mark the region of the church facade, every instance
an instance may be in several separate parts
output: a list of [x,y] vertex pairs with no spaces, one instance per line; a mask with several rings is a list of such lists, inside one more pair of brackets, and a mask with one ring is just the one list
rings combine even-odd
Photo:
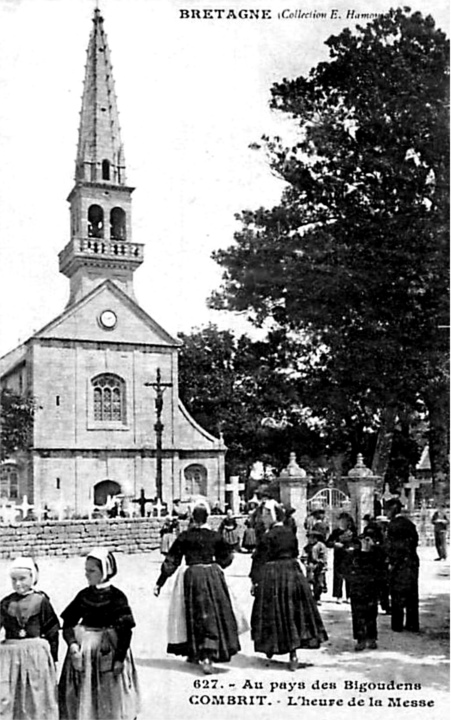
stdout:
[[36,401],[32,450],[2,464],[0,493],[3,499],[20,502],[24,494],[35,507],[65,507],[68,514],[85,515],[93,505],[103,505],[115,494],[128,499],[159,498],[170,505],[176,497],[183,501],[196,494],[206,495],[212,501],[224,498],[224,458],[226,449],[222,440],[211,435],[194,421],[179,399],[177,362],[180,343],[163,329],[137,304],[133,287],[133,275],[144,259],[143,245],[132,242],[132,188],[127,183],[109,49],[100,11],[96,8],[89,41],[80,122],[74,186],[68,197],[70,208],[70,240],[59,255],[59,269],[70,281],[69,301],[63,312],[20,346],[0,359],[0,384],[20,393],[29,392]]

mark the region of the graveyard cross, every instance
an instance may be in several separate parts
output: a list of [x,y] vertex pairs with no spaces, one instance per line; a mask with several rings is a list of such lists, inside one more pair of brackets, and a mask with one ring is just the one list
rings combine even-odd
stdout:
[[141,517],[145,517],[145,506],[148,502],[153,503],[153,499],[147,498],[146,499],[143,487],[140,492],[140,497],[132,500],[133,503],[137,503],[139,505]]
[[34,507],[35,506],[28,503],[28,496],[24,494],[22,504],[16,506],[16,509],[21,511],[22,513],[22,519],[25,519],[27,516],[30,509],[31,511]]
[[231,493],[231,504],[233,512],[239,512],[239,495],[240,491],[244,491],[245,487],[244,483],[240,482],[239,476],[231,476],[228,483],[225,486],[225,491]]
[[160,519],[162,515],[162,511],[166,509],[166,506],[161,502],[160,498],[157,498],[157,500],[154,504],[154,509],[156,512],[156,517]]
[[161,420],[163,405],[163,393],[167,387],[172,387],[172,383],[161,383],[161,373],[160,368],[157,368],[156,377],[156,382],[147,382],[143,384],[147,387],[153,387],[156,393],[155,404],[156,414],[157,418],[154,427],[156,435],[156,487],[157,497],[161,502],[163,498],[162,487],[162,437],[164,426]]

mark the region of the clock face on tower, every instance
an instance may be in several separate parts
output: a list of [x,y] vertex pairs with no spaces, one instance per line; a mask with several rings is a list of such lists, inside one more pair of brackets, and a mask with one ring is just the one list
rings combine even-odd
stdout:
[[107,309],[102,311],[99,317],[100,324],[104,329],[111,330],[116,326],[117,322],[117,317],[114,311]]

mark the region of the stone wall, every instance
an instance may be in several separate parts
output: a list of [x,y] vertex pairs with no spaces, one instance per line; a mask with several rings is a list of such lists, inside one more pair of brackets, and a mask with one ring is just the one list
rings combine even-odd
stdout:
[[[150,518],[114,518],[114,519],[25,522],[9,525],[0,524],[0,559],[10,559],[20,555],[31,555],[35,557],[50,556],[58,556],[67,557],[86,554],[94,545],[106,546],[111,550],[129,554],[149,552],[159,547],[160,539],[160,530],[164,519]],[[210,517],[210,526],[216,529],[223,517]],[[181,530],[187,523],[181,522]]]
[[162,521],[154,518],[116,519],[50,521],[38,522],[23,522],[12,525],[0,525],[0,558],[11,558],[23,554],[37,556],[61,556],[66,557],[85,554],[95,545],[107,546],[112,550],[125,553],[139,553],[148,552],[158,547],[160,538],[159,533]]

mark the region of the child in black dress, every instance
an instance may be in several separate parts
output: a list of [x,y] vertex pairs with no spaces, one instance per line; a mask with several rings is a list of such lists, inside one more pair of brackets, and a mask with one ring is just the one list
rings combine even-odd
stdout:
[[232,550],[238,550],[240,538],[237,521],[233,514],[232,510],[228,507],[226,514],[226,516],[220,525],[218,531]]
[[360,537],[361,547],[354,550],[347,574],[351,603],[353,634],[356,641],[355,651],[361,651],[366,648],[377,649],[377,626],[378,602],[383,588],[384,576],[384,555],[377,542],[377,533],[372,527],[366,527]]
[[323,536],[321,532],[313,530],[308,534],[308,542],[303,551],[303,555],[301,559],[304,563],[307,571],[307,579],[311,587],[315,601],[320,605],[320,599],[323,592],[327,592],[326,578],[327,564],[327,548],[323,541]]
[[55,666],[58,656],[58,644],[59,622],[48,597],[45,593],[34,588],[38,579],[38,569],[33,559],[26,557],[17,557],[10,567],[10,575],[14,592],[1,600],[0,607],[0,625],[5,631],[5,641],[0,644],[0,698],[0,716],[6,720],[15,720],[19,718],[30,720],[57,720],[58,716],[56,671]]
[[122,591],[110,584],[110,580],[117,572],[115,557],[103,547],[91,551],[86,559],[85,572],[89,587],[82,589],[63,612],[63,636],[68,646],[68,650],[62,671],[59,688],[60,720],[134,720],[138,714],[139,704],[137,676],[130,648],[134,619],[126,597]]

